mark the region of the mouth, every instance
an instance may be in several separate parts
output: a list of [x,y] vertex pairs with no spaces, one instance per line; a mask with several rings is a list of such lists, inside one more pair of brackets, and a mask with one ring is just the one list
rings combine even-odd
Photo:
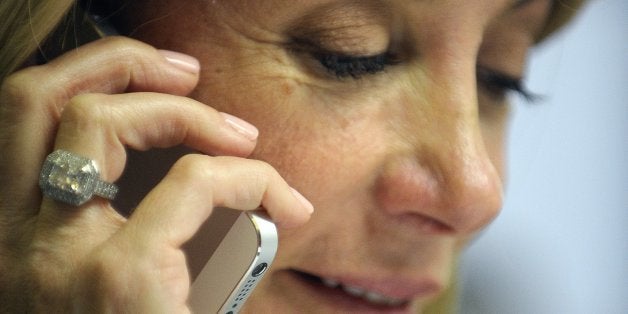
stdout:
[[288,271],[292,278],[308,289],[311,295],[315,296],[331,306],[334,310],[368,313],[410,313],[413,299],[434,294],[439,290],[437,286],[432,284],[410,284],[405,282],[400,285],[397,280],[383,280],[379,281],[348,278],[325,277],[299,270],[292,269]]

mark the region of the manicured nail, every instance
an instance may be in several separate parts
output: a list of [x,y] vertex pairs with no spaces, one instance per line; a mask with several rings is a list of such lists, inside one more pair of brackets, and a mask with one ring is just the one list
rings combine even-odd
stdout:
[[312,204],[300,193],[295,189],[291,187],[292,192],[295,197],[299,200],[306,209],[310,215],[311,214],[312,214],[314,210],[314,208]]
[[188,72],[194,74],[198,73],[200,70],[200,65],[199,61],[195,58],[186,54],[181,53],[173,51],[165,50],[158,50],[159,53],[170,63],[183,71]]
[[248,139],[252,141],[256,140],[259,134],[259,132],[257,128],[251,124],[239,118],[229,114],[222,112],[221,113],[227,123],[238,133],[242,135]]

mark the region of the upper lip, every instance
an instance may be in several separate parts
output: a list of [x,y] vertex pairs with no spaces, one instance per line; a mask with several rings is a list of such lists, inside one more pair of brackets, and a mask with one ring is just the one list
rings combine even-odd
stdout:
[[338,283],[343,286],[357,288],[376,293],[389,298],[409,301],[416,298],[425,298],[433,296],[441,292],[443,288],[441,284],[434,280],[409,278],[401,275],[397,276],[384,276],[372,274],[357,275],[355,274],[330,274],[322,272],[316,272],[297,270],[296,271],[318,277],[323,280],[330,280]]

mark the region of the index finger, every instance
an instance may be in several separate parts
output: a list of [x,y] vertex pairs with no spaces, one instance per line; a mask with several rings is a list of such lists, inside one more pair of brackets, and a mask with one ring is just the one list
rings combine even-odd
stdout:
[[201,155],[187,155],[178,161],[166,176],[146,197],[136,209],[124,227],[122,234],[130,235],[140,243],[148,247],[165,244],[177,248],[192,237],[211,213],[214,207],[225,207],[242,210],[251,210],[263,207],[279,227],[288,228],[304,224],[313,212],[313,207],[307,200],[287,184],[275,169],[262,161],[233,157],[213,157]]

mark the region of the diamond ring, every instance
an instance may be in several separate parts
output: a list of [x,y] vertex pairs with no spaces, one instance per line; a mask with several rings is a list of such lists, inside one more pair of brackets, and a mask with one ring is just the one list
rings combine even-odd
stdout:
[[58,201],[77,206],[82,205],[96,195],[110,200],[114,199],[118,191],[118,187],[113,184],[101,180],[99,171],[95,161],[85,157],[63,150],[57,150],[47,156],[40,174],[39,185],[44,195]]

